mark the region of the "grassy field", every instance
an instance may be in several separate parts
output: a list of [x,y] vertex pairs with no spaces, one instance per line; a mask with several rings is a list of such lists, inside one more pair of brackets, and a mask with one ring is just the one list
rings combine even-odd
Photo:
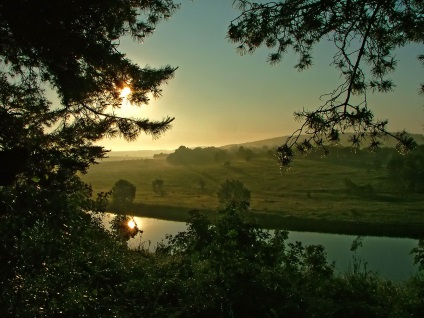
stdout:
[[[376,171],[367,169],[362,165],[331,164],[326,160],[316,160],[298,159],[295,166],[289,172],[281,174],[274,160],[257,158],[249,162],[243,161],[233,161],[226,167],[221,164],[186,166],[171,165],[161,159],[149,159],[107,160],[91,167],[88,173],[82,177],[87,183],[91,184],[95,192],[110,190],[115,182],[120,179],[128,180],[136,186],[135,213],[147,216],[184,220],[187,216],[187,211],[191,209],[201,209],[213,215],[218,203],[217,192],[221,183],[228,179],[239,179],[251,192],[251,208],[267,227],[276,227],[281,223],[298,230],[318,229],[328,232],[335,232],[364,234],[375,231],[379,234],[418,237],[424,228],[424,196],[420,194],[406,194],[395,190],[388,180],[385,168]],[[346,190],[345,177],[359,185],[371,184],[375,192],[356,195],[348,194]],[[152,181],[157,178],[164,180],[165,196],[155,195],[152,188]],[[200,188],[203,181],[204,189]]]

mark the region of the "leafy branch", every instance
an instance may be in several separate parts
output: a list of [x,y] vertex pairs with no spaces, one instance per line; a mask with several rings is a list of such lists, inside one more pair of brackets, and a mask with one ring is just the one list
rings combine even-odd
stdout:
[[[413,43],[424,43],[424,23],[422,19],[422,3],[399,0],[380,1],[356,0],[337,1],[333,0],[289,0],[278,2],[259,3],[244,0],[233,2],[234,6],[241,11],[240,15],[230,22],[228,33],[229,40],[238,44],[237,50],[241,53],[253,53],[257,48],[264,46],[275,51],[269,54],[268,61],[272,64],[278,63],[290,47],[299,57],[299,62],[294,66],[300,71],[312,66],[312,49],[319,42],[326,38],[332,41],[337,49],[332,64],[340,73],[344,80],[333,92],[320,96],[328,99],[314,111],[303,110],[295,113],[295,118],[303,123],[277,151],[277,157],[282,169],[289,167],[292,162],[296,152],[304,153],[316,147],[322,148],[327,153],[325,145],[339,142],[341,133],[352,132],[351,142],[353,147],[358,147],[367,142],[371,151],[380,148],[382,138],[388,136],[397,140],[399,152],[407,152],[415,147],[416,143],[404,132],[392,133],[387,130],[387,120],[377,120],[368,106],[367,92],[387,92],[394,89],[394,85],[387,75],[395,69],[397,64],[393,53],[394,49]],[[419,91],[424,92],[422,83]],[[418,61],[424,61],[422,54]]]

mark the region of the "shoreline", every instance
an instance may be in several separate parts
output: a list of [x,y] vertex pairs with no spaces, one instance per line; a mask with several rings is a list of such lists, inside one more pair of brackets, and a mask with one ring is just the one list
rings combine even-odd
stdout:
[[[410,222],[398,223],[388,223],[380,222],[376,223],[359,221],[347,221],[333,220],[314,218],[305,218],[294,216],[283,216],[275,213],[263,212],[252,212],[248,215],[253,218],[258,224],[267,229],[279,229],[291,231],[310,232],[329,233],[333,234],[367,236],[379,236],[418,239],[424,238],[424,223],[414,223]],[[194,209],[190,208],[161,205],[153,205],[134,203],[131,208],[131,215],[142,217],[154,218],[172,221],[186,222],[189,216],[188,211],[197,210],[212,219],[219,217],[217,211],[202,209]]]

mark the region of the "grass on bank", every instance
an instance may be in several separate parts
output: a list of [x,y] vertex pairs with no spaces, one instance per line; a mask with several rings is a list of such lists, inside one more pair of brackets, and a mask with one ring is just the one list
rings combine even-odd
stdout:
[[[156,211],[145,211],[147,215],[161,217],[167,213],[175,216],[180,213],[186,215],[186,211],[192,209],[215,211],[218,203],[217,193],[221,183],[228,179],[238,179],[251,191],[251,207],[253,212],[260,213],[269,219],[271,215],[283,216],[287,219],[312,220],[319,222],[347,222],[357,224],[382,224],[395,226],[424,226],[424,196],[420,194],[407,193],[397,190],[390,181],[386,169],[372,170],[362,165],[331,164],[326,160],[318,160],[298,159],[295,167],[286,173],[281,174],[274,160],[262,158],[249,161],[234,161],[228,166],[219,163],[200,165],[172,165],[161,159],[107,160],[91,167],[88,173],[82,177],[88,183],[92,185],[94,192],[109,191],[117,180],[124,179],[135,185],[137,190],[134,204],[139,207]],[[345,180],[346,178],[358,185],[371,185],[373,190],[360,193],[348,193]],[[165,195],[161,196],[154,193],[151,182],[157,178],[163,179]],[[272,225],[274,218],[268,221]]]

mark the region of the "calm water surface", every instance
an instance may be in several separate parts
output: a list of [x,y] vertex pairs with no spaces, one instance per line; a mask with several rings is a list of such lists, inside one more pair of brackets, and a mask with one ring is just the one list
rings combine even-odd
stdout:
[[[395,280],[404,280],[409,278],[412,274],[417,273],[418,269],[413,263],[413,255],[410,254],[411,249],[417,246],[418,241],[414,239],[400,238],[376,237],[367,236],[362,239],[363,246],[357,251],[356,256],[364,260],[367,264],[367,269],[376,272],[383,277]],[[289,242],[301,241],[304,245],[319,244],[325,247],[329,261],[335,261],[337,272],[346,272],[351,265],[353,253],[350,250],[351,245],[356,236],[318,233],[289,231]],[[145,247],[155,248],[157,243],[162,241],[166,242],[165,235],[170,234],[174,235],[182,231],[186,231],[186,224],[182,222],[169,221],[151,218],[133,217],[138,226],[144,232],[129,241],[129,246],[135,248],[141,245]],[[111,216],[106,219],[110,220]]]

